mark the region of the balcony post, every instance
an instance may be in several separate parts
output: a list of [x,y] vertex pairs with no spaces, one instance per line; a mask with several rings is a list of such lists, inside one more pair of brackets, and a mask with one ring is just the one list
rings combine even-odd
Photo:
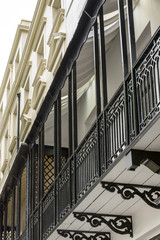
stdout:
[[0,240],[2,240],[3,224],[3,215],[2,206],[0,209]]
[[[57,161],[57,99],[54,104],[54,162],[55,170],[54,172],[55,176],[55,180],[58,174],[57,169],[57,164],[58,166]],[[55,202],[54,207],[54,222],[56,226],[57,218],[57,196],[56,181],[54,183]]]
[[31,211],[30,206],[31,208],[30,203],[30,199],[31,189],[30,180],[31,176],[30,171],[30,156],[28,153],[27,157],[26,166],[26,239],[30,239],[30,213]]
[[17,217],[16,221],[17,219],[16,223],[17,221],[16,226],[16,238],[19,238],[20,234],[20,225],[21,217],[20,219],[21,213],[21,176],[20,176],[17,183]]
[[129,123],[128,106],[128,100],[127,85],[125,79],[128,72],[128,60],[127,47],[126,32],[125,23],[124,8],[124,4],[123,0],[118,0],[119,18],[120,36],[121,50],[122,62],[122,66],[124,81],[124,99],[125,117],[125,135],[126,145],[129,145]]
[[4,210],[4,240],[7,240],[7,219],[8,205],[8,199]]
[[[68,139],[69,137],[68,141],[69,145],[68,143],[69,153],[69,158],[72,154],[73,150],[72,133],[73,135],[72,130],[72,71],[71,71],[68,78]],[[73,197],[72,188],[72,181],[71,174],[72,176],[71,167],[71,159],[69,163],[69,167],[70,171],[69,169],[70,181],[70,207],[72,207],[72,195]]]
[[139,131],[138,113],[137,97],[136,88],[136,80],[133,66],[136,60],[136,50],[135,35],[134,24],[133,9],[133,5],[132,0],[126,0],[127,6],[127,18],[128,24],[129,42],[130,54],[131,72],[132,83],[133,99],[133,106],[134,120],[134,124],[135,136],[138,135]]
[[100,177],[101,175],[101,166],[100,149],[100,133],[99,120],[99,116],[101,112],[101,104],[100,81],[100,77],[99,60],[99,49],[98,38],[98,34],[97,19],[96,22],[94,24],[94,55],[95,73],[96,91],[96,113],[97,121],[96,119],[97,131],[97,159],[98,173]]
[[107,157],[108,147],[107,138],[107,134],[106,117],[106,112],[104,110],[108,103],[107,88],[107,82],[106,65],[106,59],[105,42],[104,29],[103,12],[103,5],[100,9],[99,15],[100,31],[100,49],[101,53],[102,75],[102,82],[103,100],[103,119],[104,125],[103,123],[104,130],[104,134],[103,132],[104,138],[104,157],[105,168],[106,170],[108,166]]
[[57,103],[57,171],[58,175],[61,170],[61,154],[62,156],[61,149],[61,91],[60,91],[58,96]]
[[12,191],[12,200],[11,215],[11,240],[14,240],[15,224],[15,186]]
[[[30,168],[31,174],[31,197],[30,195],[31,199],[30,199],[31,201],[31,213],[33,213],[35,205],[35,183],[34,185],[35,179],[35,143],[31,150],[31,170]],[[30,222],[30,231],[31,229],[30,235],[32,240],[34,239],[34,223],[33,214]]]
[[73,123],[74,135],[73,133],[74,137],[74,149],[75,151],[78,145],[78,135],[77,120],[77,74],[76,61],[73,66]]
[[17,102],[18,100],[17,105],[17,151],[18,153],[20,142],[20,99],[21,95],[19,92],[17,95]]
[[72,131],[72,70],[70,74],[69,73],[68,82],[68,134],[69,140],[68,138],[69,146],[69,158],[72,154],[73,149],[72,146],[72,134],[73,136]]
[[[57,130],[57,166],[56,164],[57,172],[57,176],[61,170],[61,91],[60,91],[58,96],[57,103],[57,115],[56,113],[57,119],[57,126],[56,124]],[[55,207],[56,211],[56,221],[59,221],[59,201],[60,203],[61,199],[59,199],[59,178],[58,178],[55,184],[56,186],[56,209]]]
[[39,145],[39,158],[40,164],[39,168],[40,166],[39,172],[40,170],[39,178],[40,176],[40,189],[39,193],[40,197],[39,195],[40,200],[39,211],[39,222],[40,230],[39,228],[40,239],[44,238],[43,237],[43,231],[42,233],[43,227],[43,210],[42,205],[43,207],[42,203],[43,204],[41,200],[42,200],[44,192],[44,173],[43,175],[44,169],[44,124],[41,131],[40,130]]
[[103,99],[103,108],[105,108],[108,103],[107,84],[107,80],[106,67],[106,63],[105,44],[104,29],[103,12],[103,5],[100,9],[99,14],[100,30],[100,51],[101,55],[102,71],[102,83]]
[[76,173],[76,155],[75,151],[78,145],[78,131],[77,124],[78,126],[77,121],[77,74],[76,61],[73,66],[72,72],[73,74],[72,82],[73,86],[73,140],[74,138],[73,142],[74,158],[74,201],[76,204],[77,200],[77,190]]

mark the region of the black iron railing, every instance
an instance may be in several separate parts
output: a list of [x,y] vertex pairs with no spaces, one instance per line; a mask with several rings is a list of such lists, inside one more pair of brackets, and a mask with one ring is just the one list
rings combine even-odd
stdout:
[[134,67],[135,71],[135,76],[137,87],[138,110],[139,120],[139,130],[142,131],[146,126],[153,118],[159,110],[160,98],[160,60],[159,62],[160,56],[160,40],[159,35],[160,31],[158,30],[148,47]]
[[[105,169],[104,168],[112,163],[123,152],[126,147],[125,116],[124,91],[123,84],[119,89],[106,107],[103,113],[98,117],[99,125],[95,123],[82,142],[78,147],[63,169],[61,171],[47,193],[42,199],[43,205],[43,238],[45,239],[49,235],[56,225],[73,206],[88,190],[96,181],[99,177],[99,163],[101,167],[101,173],[103,173]],[[138,110],[139,132],[141,132],[150,122],[159,111],[160,97],[160,75],[159,77],[160,65],[159,61],[160,55],[160,39],[159,35],[160,30],[158,30],[147,47],[134,66],[133,70],[136,83],[137,93],[137,106]],[[126,79],[128,108],[129,138],[129,144],[135,139],[134,120],[133,97],[131,73],[130,73]],[[97,155],[98,141],[100,142],[100,157],[98,158]],[[107,163],[103,162],[105,158],[104,153],[104,149],[107,150]],[[98,138],[97,130],[100,132],[98,140]],[[104,137],[106,140],[106,145],[104,145]],[[99,159],[100,162],[96,161]]]

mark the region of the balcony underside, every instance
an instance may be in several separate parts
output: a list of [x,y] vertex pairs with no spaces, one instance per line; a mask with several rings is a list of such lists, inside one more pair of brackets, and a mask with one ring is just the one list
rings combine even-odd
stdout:
[[[116,239],[123,240],[131,239],[129,234],[123,235],[117,233],[112,230],[104,224],[95,228],[85,221],[80,221],[74,217],[73,212],[101,214],[105,215],[106,214],[122,215],[132,216],[133,232],[133,239],[144,240],[148,240],[160,233],[159,232],[160,224],[160,220],[159,209],[154,208],[145,203],[138,195],[129,200],[123,199],[116,191],[111,193],[103,188],[101,183],[102,181],[111,182],[115,182],[127,184],[132,184],[148,186],[160,186],[160,176],[152,171],[144,165],[141,164],[135,171],[131,171],[127,170],[126,157],[122,153],[118,158],[106,172],[102,176],[89,190],[79,201],[73,209],[66,216],[63,222],[57,226],[59,227],[49,236],[49,240],[53,239],[57,240],[64,239],[58,233],[57,229],[61,229],[66,230],[82,231],[111,232],[111,239],[116,240]],[[132,144],[133,149],[153,151],[160,151],[160,134],[159,136],[160,128],[160,119],[158,114],[157,116],[139,136]],[[127,149],[123,151],[127,154]],[[131,147],[131,145],[128,149],[128,151]],[[69,239],[71,238],[64,238]]]

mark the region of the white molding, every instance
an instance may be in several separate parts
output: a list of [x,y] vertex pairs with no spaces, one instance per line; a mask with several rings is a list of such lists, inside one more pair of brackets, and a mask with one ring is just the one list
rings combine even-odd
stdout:
[[[21,79],[25,70],[27,62],[28,62],[30,54],[31,54],[33,43],[36,31],[37,31],[40,21],[41,18],[47,3],[46,1],[38,0],[31,24],[29,30],[28,34],[24,47],[19,65],[17,71],[16,78],[10,93],[9,96],[5,110],[5,111],[1,119],[0,137],[0,141],[2,139],[6,125],[8,117],[12,108],[12,105],[15,100],[18,89],[19,90]],[[0,90],[0,101],[1,101],[6,84],[6,80],[8,76],[9,72],[9,67],[11,56],[10,54],[10,56],[7,65],[2,82],[2,84]],[[15,43],[15,38],[14,41]]]
[[28,98],[25,103],[21,116],[21,121],[22,119],[24,114],[27,114],[29,110],[31,107],[31,100],[32,99]]
[[54,63],[55,62],[57,57],[60,52],[60,50],[64,41],[66,37],[66,34],[64,33],[56,33],[52,35],[51,45],[50,50],[48,61],[47,67],[48,71],[51,71],[53,67]]
[[39,77],[37,80],[36,84],[34,88],[33,99],[32,98],[33,102],[32,105],[34,110],[36,110],[37,107],[40,102],[41,99],[42,101],[42,95],[46,86],[47,82],[46,84],[46,81],[44,77]]
[[51,6],[52,0],[47,0],[48,7],[49,6]]
[[59,28],[60,28],[61,24],[64,20],[65,10],[61,8],[59,9],[58,9],[56,17],[54,21],[54,24],[53,24],[51,32],[48,39],[47,44],[50,45],[51,43],[52,35],[57,32],[58,32]]
[[15,136],[13,136],[12,140],[9,146],[9,150],[8,148],[9,152],[12,152],[15,146],[17,141],[17,137]]
[[41,77],[43,73],[46,68],[46,66],[47,60],[45,59],[41,59],[40,63],[38,68],[34,79],[32,85],[34,87],[36,85],[39,78],[40,77]]
[[23,88],[28,74],[30,69],[32,66],[32,61],[28,61],[26,65],[26,66],[21,82],[21,87]]
[[8,159],[4,159],[4,161],[1,167],[1,171],[4,172],[6,168],[8,163]]
[[53,0],[52,6],[55,8],[58,8],[61,2],[61,0]]
[[33,51],[36,51],[39,40],[42,34],[42,32],[47,21],[47,18],[46,17],[42,17],[39,24],[36,34],[35,39],[34,37],[33,47]]
[[29,116],[24,119],[25,122],[22,130],[23,130],[21,133],[21,141],[23,141],[25,136],[26,136],[27,130],[28,132],[29,126],[30,126],[32,121],[31,122],[32,118]]
[[48,7],[49,6],[51,6],[55,8],[58,8],[61,2],[61,0],[47,0]]

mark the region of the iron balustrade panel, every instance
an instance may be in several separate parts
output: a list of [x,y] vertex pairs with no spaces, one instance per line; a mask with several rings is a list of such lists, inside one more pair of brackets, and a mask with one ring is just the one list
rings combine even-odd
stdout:
[[81,198],[84,194],[91,186],[96,180],[98,177],[98,172],[99,164],[97,160],[97,129],[95,124],[94,126],[89,133],[85,138],[76,154],[76,189],[77,199]]
[[26,237],[26,231],[23,231],[23,232],[18,239],[19,240],[27,240]]
[[[128,123],[129,131],[128,133],[129,137],[128,135],[129,143],[131,143],[135,138],[135,131],[134,127],[135,125],[134,120],[134,116],[133,99],[133,89],[132,85],[133,87],[131,76],[131,74],[129,74],[126,79],[125,82],[126,82],[127,94],[126,101],[127,99],[128,113]],[[125,119],[124,120],[125,122]]]
[[100,138],[100,161],[101,173],[104,173],[106,168],[106,162],[105,164],[106,159],[105,154],[105,148],[108,146],[105,146],[105,138],[104,133],[105,135],[104,126],[104,117],[101,113],[101,115],[98,120],[99,122],[99,128],[100,136],[99,134]]
[[63,168],[63,169],[60,173],[57,180],[58,182],[58,215],[58,220],[62,219],[63,216],[67,213],[70,208],[70,193],[69,195],[70,189],[70,162],[68,161]]
[[53,229],[55,225],[55,182],[50,188],[46,195],[44,197],[42,201],[42,215],[43,231],[43,239],[46,239]]
[[2,239],[6,240],[10,240],[11,238],[11,232],[12,231],[8,230],[6,232],[6,239],[4,239],[3,233],[2,235]]
[[126,144],[125,135],[125,127],[124,108],[124,96],[123,85],[115,95],[112,101],[110,102],[105,111],[106,117],[106,127],[108,148],[107,157],[108,165],[110,165],[120,154],[125,148]]
[[38,146],[35,146],[34,149],[34,187],[33,185],[34,189],[34,196],[33,194],[34,200],[34,208],[36,208],[38,204]]
[[[138,106],[139,124],[139,128],[141,132],[146,126],[153,118],[159,112],[160,98],[160,37],[158,37],[155,41],[153,37],[153,43],[146,49],[147,53],[143,52],[142,60],[140,59],[134,70],[135,72],[136,84],[137,90]],[[157,38],[157,34],[159,34],[159,30],[155,37],[156,38]]]
[[33,239],[31,240],[38,240],[39,236],[39,209],[37,209],[33,214],[33,220],[32,218],[33,222],[33,230],[32,228],[33,234]]

